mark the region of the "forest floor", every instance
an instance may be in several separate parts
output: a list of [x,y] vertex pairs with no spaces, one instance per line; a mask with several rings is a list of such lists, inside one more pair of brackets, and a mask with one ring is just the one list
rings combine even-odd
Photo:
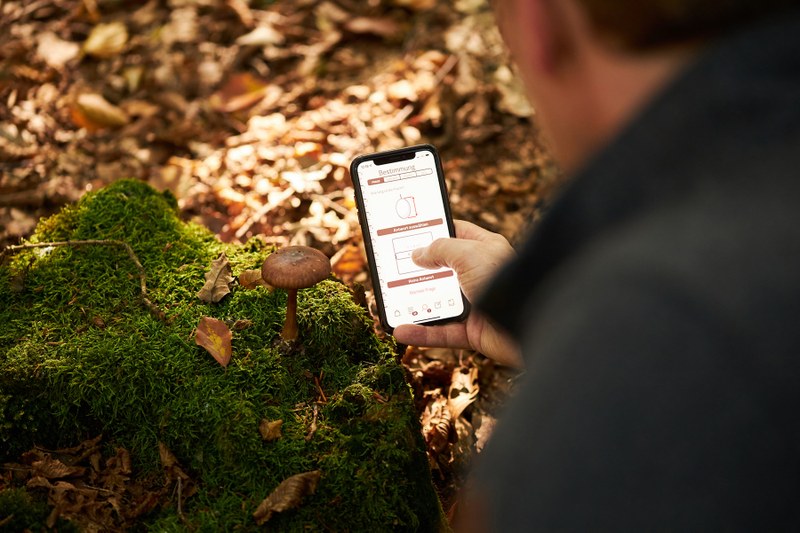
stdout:
[[[207,226],[226,242],[243,242],[256,235],[278,245],[299,244],[314,246],[333,258],[335,273],[347,283],[370,286],[348,166],[358,154],[428,142],[441,152],[454,216],[503,234],[513,242],[538,218],[541,206],[560,179],[537,135],[533,112],[519,87],[485,0],[266,1],[262,0],[30,0],[0,2],[0,248],[30,236],[38,220],[89,191],[130,176],[175,193],[184,218]],[[516,375],[473,352],[409,347],[403,358],[411,375],[436,481],[446,510],[450,510],[466,469],[485,443]],[[452,387],[473,386],[476,400],[451,421],[445,400]]]

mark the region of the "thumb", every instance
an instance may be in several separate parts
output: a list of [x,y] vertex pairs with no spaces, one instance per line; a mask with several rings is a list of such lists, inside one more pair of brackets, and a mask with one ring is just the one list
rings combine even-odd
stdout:
[[416,249],[412,252],[412,259],[415,264],[424,268],[433,269],[444,267],[452,268],[458,272],[466,260],[474,255],[476,243],[468,240],[453,238],[441,238],[432,242],[429,246]]
[[414,249],[411,258],[415,264],[421,267],[431,269],[439,268],[441,266],[431,252],[430,246]]

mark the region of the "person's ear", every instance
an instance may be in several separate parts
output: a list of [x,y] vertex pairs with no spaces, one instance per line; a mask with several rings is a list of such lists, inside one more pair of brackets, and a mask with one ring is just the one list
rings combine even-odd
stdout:
[[536,71],[552,75],[557,73],[569,58],[573,48],[572,33],[563,3],[571,0],[510,0],[514,12],[506,15],[512,17],[508,22],[507,32],[516,31],[518,35],[508,36],[520,43],[515,55],[517,61],[529,62],[528,68],[532,68]]

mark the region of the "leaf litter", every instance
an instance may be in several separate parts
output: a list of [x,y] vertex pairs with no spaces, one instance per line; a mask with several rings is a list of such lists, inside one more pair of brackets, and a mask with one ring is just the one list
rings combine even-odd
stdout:
[[[425,0],[277,2],[149,2],[128,6],[115,2],[56,0],[52,2],[3,2],[0,28],[0,247],[31,234],[37,219],[92,190],[124,177],[135,177],[173,192],[184,217],[208,226],[224,240],[243,242],[256,235],[270,243],[312,245],[333,257],[333,270],[376,316],[365,259],[347,166],[360,153],[431,141],[442,153],[454,217],[470,220],[513,240],[539,216],[541,204],[559,183],[559,175],[535,133],[535,112],[523,97],[484,0],[462,0],[452,4]],[[402,359],[410,371],[432,463],[446,507],[456,492],[469,458],[483,448],[494,424],[494,413],[512,387],[515,375],[470,352],[409,347]],[[234,281],[230,270],[220,266],[204,295],[218,303]],[[232,350],[214,339],[210,353],[224,366]],[[240,272],[237,283],[245,289],[261,285],[255,273]],[[207,340],[229,336],[217,326],[197,326]],[[174,487],[191,481],[169,465]],[[73,483],[75,478],[41,478],[54,487],[58,483]],[[62,484],[58,494],[71,494]]]

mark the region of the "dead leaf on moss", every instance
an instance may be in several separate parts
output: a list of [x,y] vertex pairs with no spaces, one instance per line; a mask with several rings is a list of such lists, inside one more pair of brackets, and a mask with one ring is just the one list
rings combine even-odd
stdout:
[[232,329],[236,331],[241,331],[250,327],[254,325],[252,321],[248,319],[239,319],[234,322]]
[[213,260],[209,270],[205,275],[205,284],[197,294],[198,298],[208,303],[217,303],[226,295],[231,291],[229,286],[233,281],[232,271],[228,260],[224,252],[215,260]]
[[245,289],[253,289],[260,286],[271,288],[271,286],[263,280],[260,268],[259,269],[246,270],[240,273],[238,277],[239,285]]
[[305,496],[313,494],[316,490],[321,474],[320,470],[316,470],[294,475],[281,482],[277,488],[264,500],[261,503],[253,514],[257,524],[262,525],[271,519],[273,514],[277,512],[282,512],[299,506]]
[[278,439],[282,436],[281,431],[283,420],[270,421],[266,419],[262,419],[259,426],[259,431],[264,441],[270,442]]
[[206,349],[219,364],[226,368],[229,363],[232,351],[231,338],[232,340],[232,333],[226,324],[220,320],[210,317],[202,317],[197,328],[195,338],[196,344]]

